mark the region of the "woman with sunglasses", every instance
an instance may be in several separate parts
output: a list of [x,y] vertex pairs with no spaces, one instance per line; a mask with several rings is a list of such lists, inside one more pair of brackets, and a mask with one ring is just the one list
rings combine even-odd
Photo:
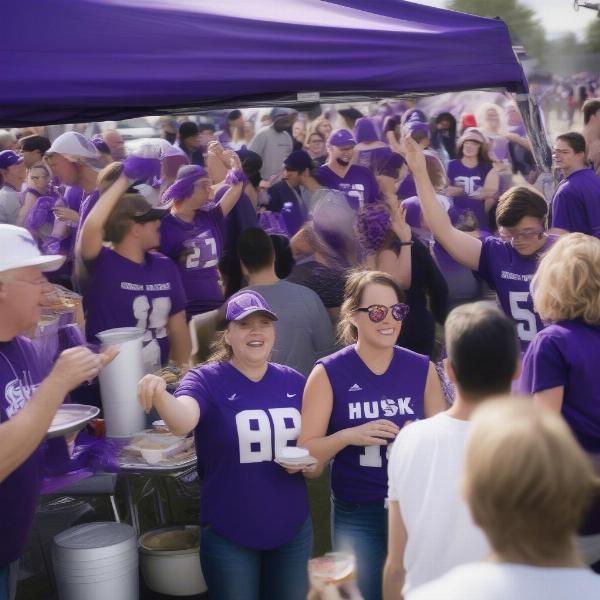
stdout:
[[178,265],[187,299],[186,314],[188,321],[194,315],[204,313],[220,307],[224,300],[223,293],[219,283],[218,263],[223,250],[225,235],[225,218],[233,208],[241,196],[245,179],[240,169],[239,160],[235,154],[231,152],[231,166],[237,168],[229,172],[226,182],[230,185],[218,204],[210,203],[213,193],[212,184],[206,169],[196,165],[187,165],[180,168],[174,182],[163,194],[163,203],[170,203],[170,212],[161,222],[161,236],[160,251],[171,259]]
[[308,379],[303,398],[302,427],[298,444],[309,449],[310,453],[318,459],[321,467],[333,459],[331,470],[333,547],[337,550],[350,550],[357,556],[358,587],[366,600],[379,600],[382,595],[382,573],[387,547],[387,517],[385,503],[387,492],[387,453],[398,431],[408,422],[427,417],[445,409],[440,383],[434,367],[426,357],[396,346],[395,342],[408,309],[402,290],[393,277],[378,271],[359,271],[348,278],[338,327],[341,341],[347,344],[345,348],[319,361]]
[[500,237],[488,237],[482,240],[454,227],[446,211],[437,200],[427,172],[423,151],[407,137],[403,140],[406,148],[405,157],[414,175],[419,199],[424,218],[437,242],[459,263],[477,273],[496,293],[504,313],[515,322],[523,352],[544,325],[534,309],[529,287],[532,278],[536,271],[539,260],[557,238],[546,233],[547,205],[542,195],[532,188],[521,186],[512,187],[501,196],[496,211],[496,221]]

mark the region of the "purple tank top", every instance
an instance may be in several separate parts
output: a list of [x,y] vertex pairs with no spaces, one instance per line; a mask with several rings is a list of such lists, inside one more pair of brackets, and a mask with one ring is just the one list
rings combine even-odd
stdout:
[[[333,390],[333,405],[327,433],[332,434],[338,431],[380,419],[387,419],[402,427],[406,422],[424,418],[424,395],[429,365],[427,357],[399,347],[394,347],[394,356],[386,372],[381,375],[374,374],[359,357],[354,344],[316,362],[324,366]],[[391,448],[391,443],[386,446],[347,446],[333,458],[331,470],[331,485],[334,496],[348,502],[368,504],[382,503],[387,495],[387,474],[388,452]]]

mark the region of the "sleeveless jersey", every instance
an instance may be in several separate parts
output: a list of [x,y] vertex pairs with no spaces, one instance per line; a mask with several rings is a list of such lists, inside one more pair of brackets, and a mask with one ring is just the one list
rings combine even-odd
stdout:
[[[387,419],[402,427],[406,422],[424,418],[424,395],[429,365],[428,357],[395,346],[392,360],[385,374],[376,375],[368,368],[356,352],[354,344],[318,361],[325,368],[333,390],[333,406],[328,428],[328,434],[379,419]],[[383,502],[387,495],[387,474],[388,452],[392,448],[392,439],[387,446],[347,446],[334,457],[331,469],[331,483],[334,496],[344,501],[367,504]]]

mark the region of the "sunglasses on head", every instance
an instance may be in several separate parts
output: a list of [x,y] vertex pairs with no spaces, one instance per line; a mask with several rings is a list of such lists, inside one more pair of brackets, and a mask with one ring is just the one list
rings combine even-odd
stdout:
[[397,321],[403,321],[407,316],[410,310],[408,305],[403,303],[398,303],[389,307],[382,305],[375,304],[364,308],[357,308],[356,311],[368,313],[369,318],[373,323],[378,323],[384,320],[390,310],[393,318]]

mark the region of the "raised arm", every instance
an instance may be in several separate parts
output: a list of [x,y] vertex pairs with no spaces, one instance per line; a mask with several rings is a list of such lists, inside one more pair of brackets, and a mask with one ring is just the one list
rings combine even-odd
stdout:
[[104,191],[92,209],[83,223],[78,241],[78,245],[77,254],[84,260],[93,260],[98,256],[102,248],[104,237],[104,228],[111,213],[121,197],[129,187],[130,183],[129,179],[122,174],[118,178],[109,188]]
[[413,175],[424,218],[433,235],[456,260],[468,268],[474,270],[478,269],[482,245],[481,241],[469,235],[454,228],[446,211],[440,204],[437,199],[426,169],[425,158],[422,150],[419,146],[409,135],[403,139],[405,146],[405,157]]
[[240,198],[247,180],[247,178],[243,172],[240,160],[237,154],[232,151],[225,151],[223,155],[228,163],[230,168],[224,181],[229,187],[222,197],[219,203],[224,216],[228,215],[234,207]]

